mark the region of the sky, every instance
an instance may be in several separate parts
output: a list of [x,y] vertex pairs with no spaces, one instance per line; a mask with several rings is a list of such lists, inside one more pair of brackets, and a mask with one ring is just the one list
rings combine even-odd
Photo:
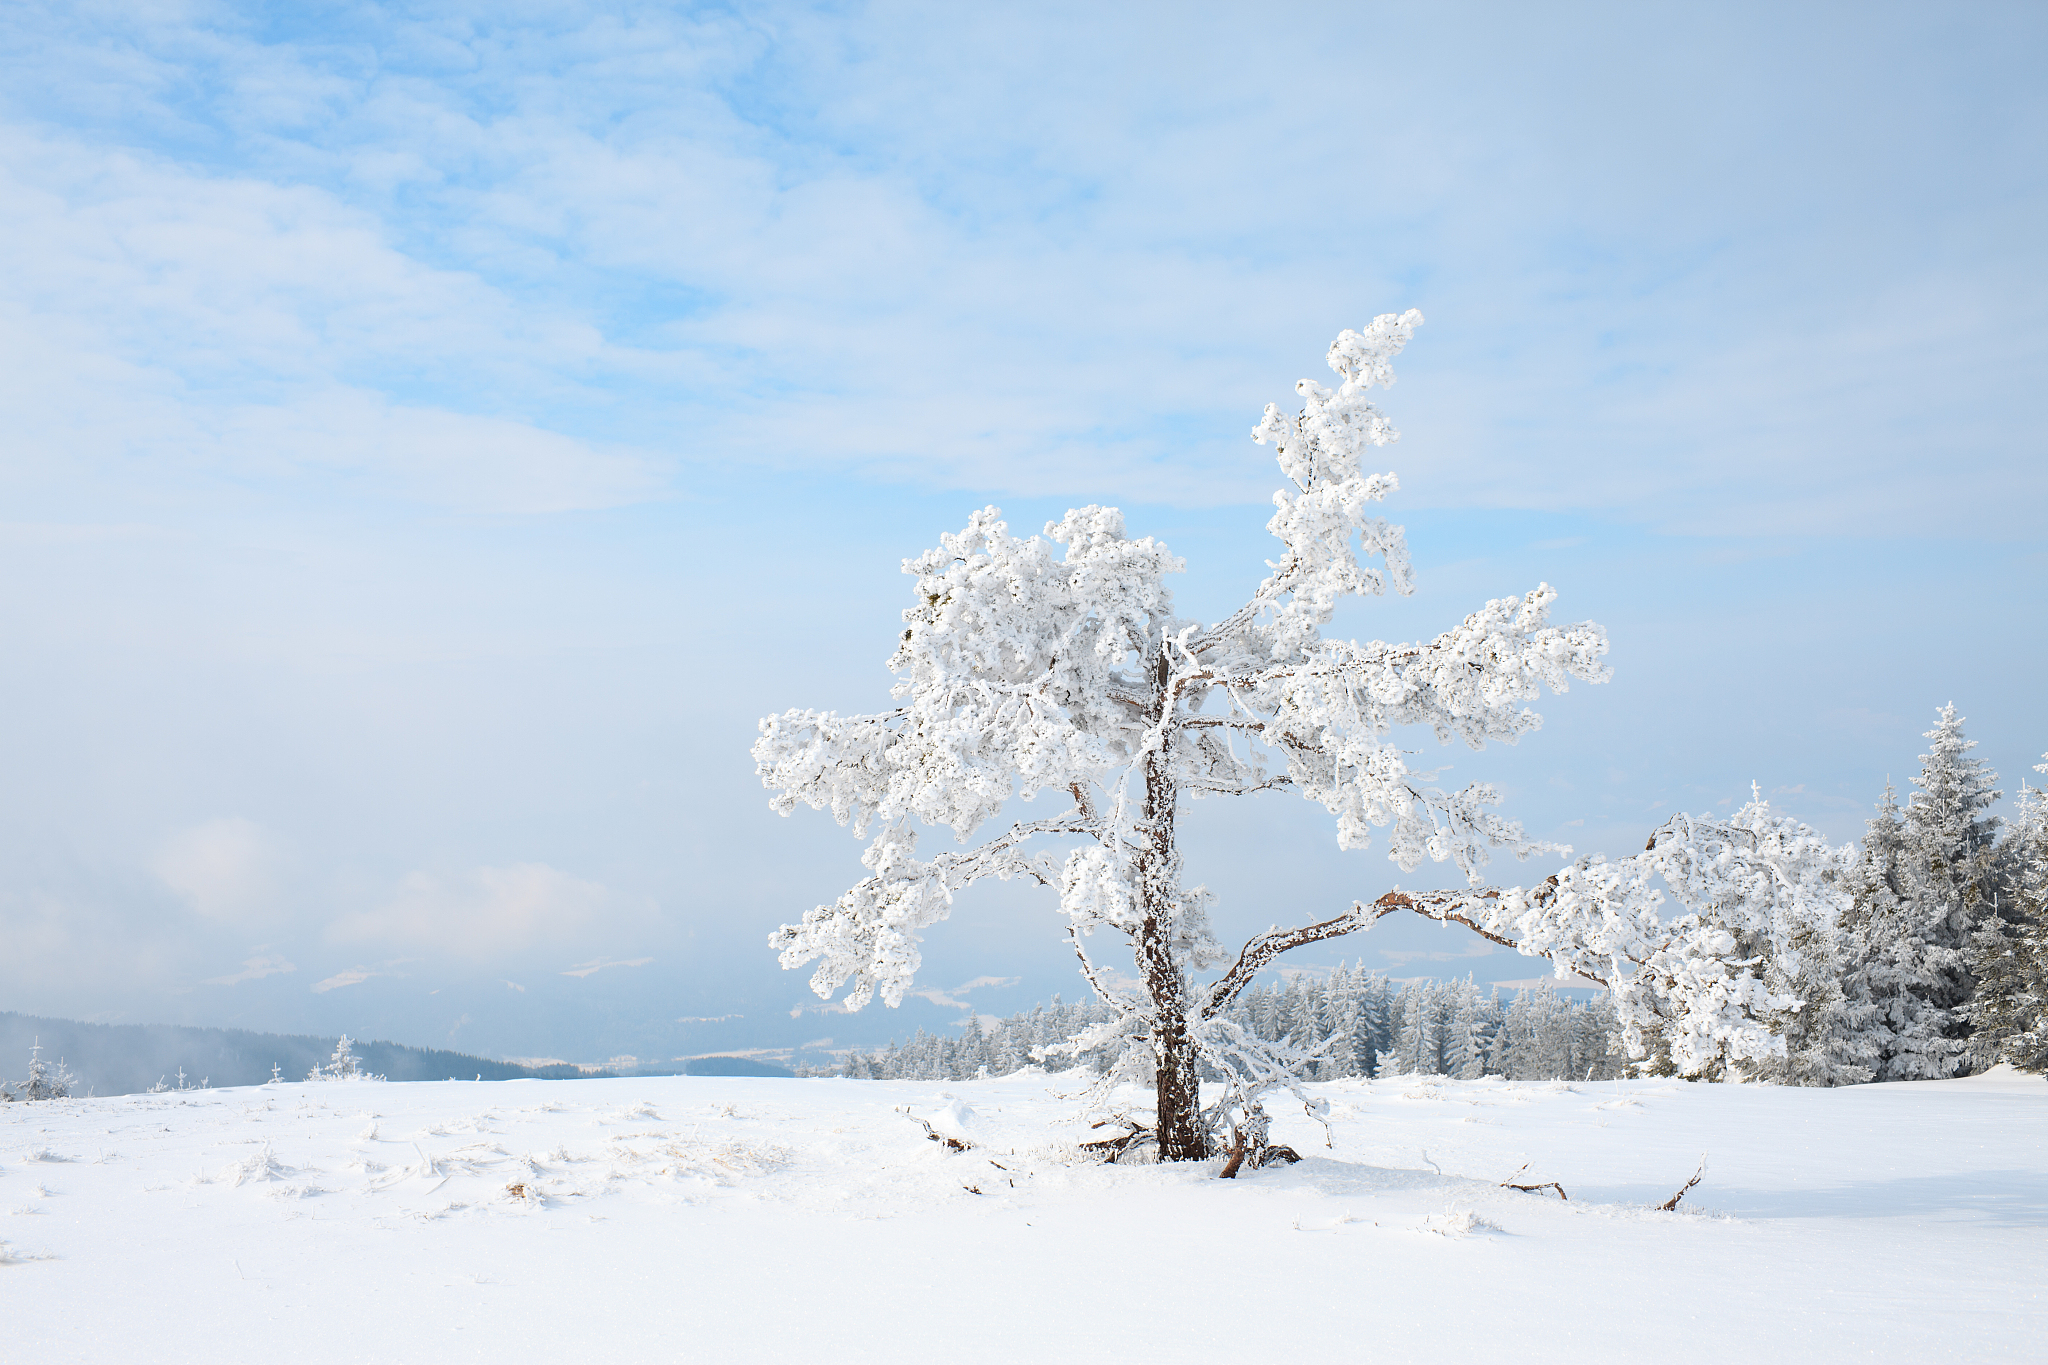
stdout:
[[[1188,558],[1180,609],[1213,620],[1263,576],[1275,466],[1247,432],[1347,327],[1414,306],[1426,316],[1383,403],[1403,438],[1384,453],[1421,581],[1414,597],[1347,605],[1334,634],[1428,638],[1489,599],[1556,584],[1558,616],[1608,627],[1614,681],[1544,701],[1545,728],[1514,749],[1446,755],[1454,780],[1492,779],[1531,831],[1588,852],[1630,850],[1671,812],[1721,810],[1757,789],[1837,841],[1856,837],[1888,780],[1907,787],[1938,706],[1953,700],[2009,794],[2048,750],[2048,462],[2035,406],[2048,365],[2048,13],[2035,6],[735,6],[129,4],[0,11],[0,639],[0,1009],[91,1019],[353,1034],[493,1055],[589,1060],[867,1044],[1080,990],[1052,905],[1019,886],[975,888],[927,939],[919,997],[847,1015],[777,968],[766,935],[859,879],[858,843],[823,814],[772,815],[747,753],[759,716],[791,707],[880,710],[906,588],[897,565],[993,502],[1019,530],[1097,501]],[[1283,796],[1188,812],[1182,844],[1227,939],[1444,876],[1338,848],[1325,811]],[[1544,966],[1443,926],[1390,923],[1293,965],[1526,981]]]

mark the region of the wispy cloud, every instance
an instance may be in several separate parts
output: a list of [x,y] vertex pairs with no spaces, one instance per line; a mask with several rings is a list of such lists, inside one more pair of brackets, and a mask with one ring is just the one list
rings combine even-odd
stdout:
[[[1225,24],[1191,27],[1153,78],[1134,79],[1115,55],[1157,37],[1140,14],[1010,12],[936,25],[921,11],[781,14],[772,40],[753,21],[673,14],[493,28],[488,56],[395,15],[359,16],[346,43],[175,18],[139,21],[26,7],[15,40],[44,58],[17,96],[43,112],[4,131],[12,259],[36,262],[12,281],[17,446],[120,448],[140,435],[193,469],[340,465],[429,502],[520,511],[611,505],[660,493],[677,429],[719,458],[1023,492],[1136,486],[1165,455],[1204,477],[1175,485],[1197,501],[1262,499],[1266,475],[1237,435],[1338,323],[1411,302],[1465,325],[1429,342],[1450,364],[1413,412],[1436,437],[1403,457],[1411,495],[1442,505],[1590,505],[1705,526],[1916,526],[1969,513],[1994,486],[2034,507],[2047,489],[2000,387],[2041,357],[2010,345],[2040,321],[2036,191],[2007,193],[1995,141],[1965,135],[1982,108],[2011,105],[2026,82],[1983,77],[2025,46],[2006,43],[1943,66],[1889,23],[1854,34],[1790,29],[1760,54],[1742,23],[1700,13],[1606,31],[1506,18],[1477,45],[1463,26],[1421,15],[1380,17],[1404,62],[1381,75],[1375,118],[1331,139],[1323,91],[1351,78],[1352,50],[1286,51],[1302,78],[1247,105],[1231,79],[1260,44]],[[1719,79],[1739,55],[1762,85],[1808,88],[1823,107],[1859,109],[1854,127],[1809,128]],[[1339,268],[1326,232],[1252,213],[1247,177],[1318,185],[1316,222],[1343,226]],[[1948,218],[1969,222],[1978,271],[1934,270],[1900,249]],[[1743,156],[1672,157],[1702,119]],[[1914,421],[1873,400],[1932,370]],[[1616,56],[1648,45],[1665,54],[1649,89]],[[1944,192],[1891,195],[1902,164]],[[257,88],[319,92],[305,102],[246,98]],[[1947,472],[1937,487],[1918,476],[1931,446]],[[1599,412],[1552,397],[1592,389]],[[1823,142],[1835,174],[1808,175]],[[1917,80],[1894,79],[1909,46]]]
[[358,984],[383,974],[361,968],[351,968],[335,974],[316,983],[311,987],[312,993],[321,994],[337,989]]
[[245,959],[240,971],[232,974],[207,979],[201,984],[216,985],[233,985],[242,981],[260,979],[273,975],[296,971],[295,965],[278,955],[263,955]]
[[971,1015],[974,1011],[973,1005],[962,997],[969,992],[982,989],[1007,987],[1019,984],[1021,977],[1002,977],[983,975],[950,988],[926,987],[910,989],[906,994],[943,1007],[958,1009]]
[[579,978],[585,978],[601,970],[618,967],[638,967],[647,965],[655,961],[652,956],[629,959],[595,959],[561,971],[561,975]]
[[356,985],[375,978],[401,975],[398,969],[417,960],[412,958],[400,957],[385,961],[374,969],[358,966],[350,968],[326,978],[310,987],[313,993],[323,994],[333,990]]

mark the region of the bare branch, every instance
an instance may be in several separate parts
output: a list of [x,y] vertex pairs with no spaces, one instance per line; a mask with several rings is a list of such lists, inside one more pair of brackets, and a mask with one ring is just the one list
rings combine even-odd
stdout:
[[1703,1154],[1699,1167],[1694,1174],[1669,1200],[1657,1206],[1658,1211],[1674,1211],[1684,1195],[1701,1182],[1706,1168],[1707,1156]]
[[1095,967],[1081,942],[1078,930],[1071,923],[1067,930],[1067,935],[1080,963],[1082,973],[1099,998],[1119,1011],[1120,1016],[1125,1019],[1138,1018],[1143,1021],[1142,1013],[1132,1008],[1126,999],[1108,989],[1097,976]]
[[1568,1202],[1568,1196],[1559,1182],[1541,1182],[1529,1184],[1515,1183],[1514,1176],[1518,1176],[1528,1169],[1526,1162],[1514,1175],[1498,1183],[1500,1187],[1525,1192],[1536,1192],[1546,1189],[1554,1189],[1562,1201]]

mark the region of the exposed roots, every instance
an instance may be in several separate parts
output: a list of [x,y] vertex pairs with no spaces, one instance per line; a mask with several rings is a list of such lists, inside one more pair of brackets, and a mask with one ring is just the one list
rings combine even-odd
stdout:
[[1246,1159],[1250,1158],[1250,1170],[1256,1170],[1271,1164],[1294,1164],[1301,1160],[1300,1155],[1289,1146],[1274,1144],[1251,1144],[1242,1128],[1233,1128],[1231,1145],[1228,1150],[1226,1163],[1217,1175],[1222,1179],[1235,1179]]

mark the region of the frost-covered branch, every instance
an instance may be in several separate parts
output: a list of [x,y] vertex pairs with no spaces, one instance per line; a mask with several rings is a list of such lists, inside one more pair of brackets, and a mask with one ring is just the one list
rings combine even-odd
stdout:
[[[1775,815],[1759,796],[1725,820],[1677,815],[1651,835],[1642,852],[1624,859],[1582,858],[1531,888],[1387,894],[1375,905],[1410,909],[1431,919],[1462,924],[1496,943],[1551,961],[1560,977],[1576,975],[1612,990],[1628,1047],[1636,1057],[1661,1048],[1679,1072],[1694,1075],[1728,1064],[1755,1064],[1785,1053],[1779,1022],[1800,1004],[1781,984],[1796,976],[1815,936],[1832,932],[1846,902],[1845,879],[1855,849],[1832,846],[1809,828]],[[1665,918],[1666,900],[1675,900],[1680,913]]]
[[1241,950],[1236,961],[1223,977],[1208,987],[1200,1009],[1200,1017],[1208,1018],[1219,1014],[1249,985],[1258,972],[1275,958],[1294,948],[1360,931],[1398,908],[1413,908],[1388,904],[1385,897],[1370,907],[1358,902],[1346,913],[1318,923],[1286,930],[1275,927],[1253,938]]

